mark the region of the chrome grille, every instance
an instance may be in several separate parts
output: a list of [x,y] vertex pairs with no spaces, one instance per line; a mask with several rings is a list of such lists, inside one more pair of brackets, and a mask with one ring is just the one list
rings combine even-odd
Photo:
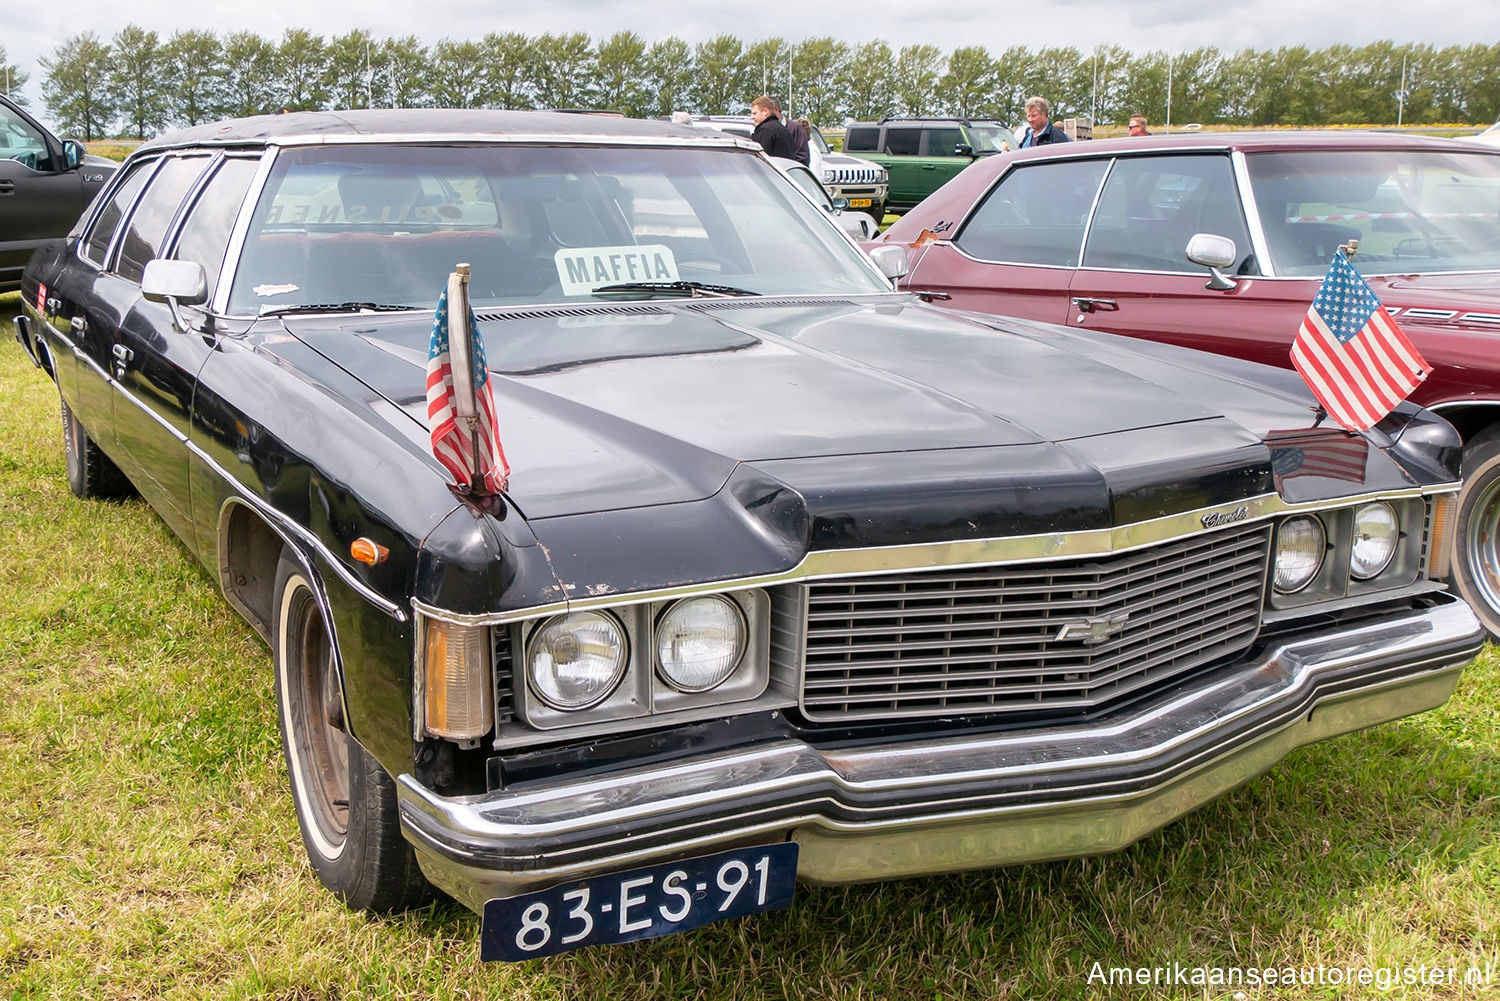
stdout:
[[840,184],[848,184],[861,183],[865,184],[878,183],[880,179],[880,168],[860,168],[834,167],[835,178],[833,183]]
[[[804,668],[800,702],[808,720],[825,721],[1091,708],[1162,685],[1192,669],[1244,650],[1257,633],[1268,564],[1270,526],[1256,524],[1102,558],[1009,566],[946,569],[815,582],[778,607],[806,625],[799,651]],[[796,637],[783,633],[778,639],[783,655],[798,656]]]

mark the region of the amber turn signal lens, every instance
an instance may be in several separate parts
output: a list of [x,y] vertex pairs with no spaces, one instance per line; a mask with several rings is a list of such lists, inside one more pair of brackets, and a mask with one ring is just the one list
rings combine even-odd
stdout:
[[366,537],[362,537],[351,543],[350,550],[351,557],[357,561],[372,566],[383,562],[388,558],[389,552],[388,548],[380,545]]
[[1431,579],[1441,580],[1449,577],[1452,551],[1452,538],[1458,507],[1456,494],[1440,494],[1432,496],[1431,534],[1428,540],[1428,563],[1427,576]]
[[489,629],[481,626],[462,626],[428,618],[424,623],[422,678],[424,727],[427,733],[441,737],[470,740],[483,736],[493,725],[493,696],[488,645]]

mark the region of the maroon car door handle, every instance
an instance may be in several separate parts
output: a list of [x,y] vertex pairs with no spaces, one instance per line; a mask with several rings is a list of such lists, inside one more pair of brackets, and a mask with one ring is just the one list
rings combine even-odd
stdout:
[[14,193],[15,187],[14,182],[10,180],[0,180],[0,195],[10,195]]
[[1119,308],[1117,302],[1111,299],[1102,299],[1083,297],[1075,297],[1072,301],[1075,308],[1081,313],[1086,313],[1100,311],[1115,311]]

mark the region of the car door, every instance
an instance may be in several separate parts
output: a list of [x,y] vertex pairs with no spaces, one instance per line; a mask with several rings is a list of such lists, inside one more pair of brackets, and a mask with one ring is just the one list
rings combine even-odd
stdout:
[[[1316,289],[1317,282],[1263,278],[1252,247],[1229,155],[1225,153],[1120,156],[1112,165],[1091,220],[1081,265],[1070,282],[1068,324],[1183,345],[1287,367],[1287,348]],[[1231,289],[1212,288],[1208,268],[1187,261],[1184,250],[1195,233],[1209,233],[1233,239],[1239,257],[1226,272],[1235,282]]]
[[121,323],[138,292],[116,278],[107,268],[131,207],[160,161],[142,158],[126,167],[80,240],[77,251],[85,266],[64,268],[64,280],[48,291],[57,302],[54,324],[61,337],[67,340],[77,361],[75,382],[63,376],[64,366],[59,365],[59,384],[64,396],[83,425],[112,459],[116,457],[113,436],[107,432],[114,419],[113,351]]
[[194,388],[198,371],[212,346],[212,339],[195,330],[178,330],[169,306],[144,299],[139,290],[147,263],[164,253],[167,239],[184,201],[201,178],[211,159],[206,153],[166,156],[132,209],[109,272],[124,310],[111,351],[111,373],[117,386],[114,406],[115,460],[179,536],[191,541],[192,529],[186,443],[189,438]]
[[953,307],[1062,323],[1069,318],[1069,289],[1081,257],[1086,224],[1111,161],[1101,158],[1017,166],[1002,175],[952,237],[918,249],[904,286],[915,292],[930,291],[945,293]]
[[81,171],[65,169],[59,146],[34,124],[4,105],[0,105],[0,288],[16,285],[33,250],[44,240],[63,237],[77,220],[88,199]]

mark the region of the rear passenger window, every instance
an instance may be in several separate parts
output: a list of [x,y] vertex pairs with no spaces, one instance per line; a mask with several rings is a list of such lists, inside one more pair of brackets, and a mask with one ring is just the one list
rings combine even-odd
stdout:
[[1005,175],[987,197],[953,242],[972,257],[995,262],[1070,267],[1078,265],[1087,218],[1108,165],[1109,160],[1086,160],[1015,168]]
[[107,203],[100,211],[83,245],[83,257],[100,266],[104,266],[110,245],[127,209],[157,162],[153,161],[138,161],[126,169],[126,173]]
[[249,185],[258,168],[259,161],[251,159],[231,159],[226,161],[209,181],[193,207],[181,231],[173,258],[200,263],[206,271],[208,292],[211,298],[221,270],[234,223]]
[[843,149],[847,152],[878,152],[879,127],[851,127],[847,130]]
[[202,173],[208,162],[207,156],[185,158],[176,157],[166,160],[138,202],[126,230],[116,271],[122,278],[140,283],[146,263],[158,256],[170,224],[185,195]]
[[885,143],[885,152],[892,155],[918,155],[922,133],[920,128],[888,128]]

